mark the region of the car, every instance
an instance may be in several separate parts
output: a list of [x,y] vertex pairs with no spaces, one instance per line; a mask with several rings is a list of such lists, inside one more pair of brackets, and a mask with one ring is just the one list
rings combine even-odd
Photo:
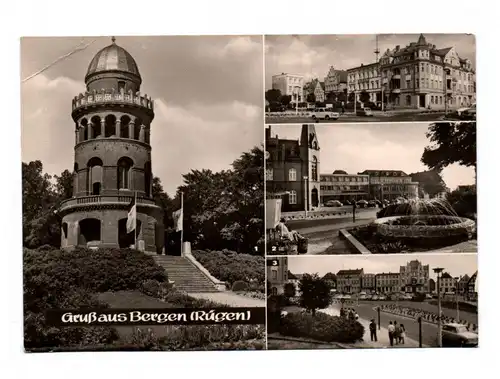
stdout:
[[430,294],[427,294],[425,295],[426,299],[431,299],[434,297]]
[[465,110],[460,114],[460,119],[465,120],[475,120],[476,118],[476,108],[475,103],[472,107]]
[[341,207],[343,205],[340,201],[336,200],[330,200],[325,203],[326,207]]
[[356,202],[356,205],[361,208],[363,208],[367,207],[368,203],[366,200],[360,200]]
[[442,343],[444,347],[476,347],[478,344],[478,334],[468,331],[465,325],[460,324],[456,323],[447,323],[442,326]]
[[346,299],[351,299],[351,295],[344,295],[343,298]]
[[317,108],[312,111],[311,112],[311,116],[313,120],[321,120],[319,119],[328,120],[336,120],[340,117],[339,113],[326,108]]
[[356,116],[373,116],[373,113],[371,109],[369,108],[361,108],[356,111]]
[[379,300],[379,296],[377,295],[373,295],[372,298],[372,300]]
[[377,207],[378,205],[376,201],[374,200],[370,200],[369,202],[368,200],[367,206],[370,207]]

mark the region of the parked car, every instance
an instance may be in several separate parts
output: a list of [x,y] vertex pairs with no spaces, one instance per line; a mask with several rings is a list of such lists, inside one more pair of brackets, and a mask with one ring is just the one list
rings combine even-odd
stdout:
[[343,205],[340,201],[336,200],[330,200],[325,203],[326,207],[341,207]]
[[377,204],[375,200],[370,200],[369,202],[368,200],[367,206],[370,207],[377,207],[378,204]]
[[460,115],[460,119],[467,120],[475,120],[476,118],[476,104],[474,104],[469,108],[465,109]]
[[474,347],[478,345],[478,334],[471,332],[470,333],[464,325],[456,323],[449,323],[442,326],[442,342],[444,347]]
[[318,120],[322,119],[327,120],[337,120],[340,116],[338,112],[335,112],[330,109],[324,108],[316,108],[311,112],[311,116],[313,120]]
[[368,203],[366,200],[360,200],[356,202],[356,204],[359,208],[363,208],[367,207]]
[[369,108],[361,108],[356,111],[356,115],[359,116],[373,116],[373,113],[371,109]]

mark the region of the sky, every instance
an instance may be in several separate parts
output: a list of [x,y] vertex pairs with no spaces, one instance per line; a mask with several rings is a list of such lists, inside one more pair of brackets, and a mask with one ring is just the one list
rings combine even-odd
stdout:
[[[265,36],[265,68],[266,72],[265,85],[266,90],[272,88],[272,75],[284,73],[299,74],[303,75],[308,79],[319,78],[322,82],[330,67],[341,70],[345,70],[365,64],[375,63],[376,35],[359,34],[361,35],[299,35]],[[459,56],[470,59],[475,68],[476,49],[474,35],[466,34],[424,34],[428,43],[434,44],[438,48],[444,48],[454,46]],[[402,48],[410,43],[418,40],[420,34],[380,34],[378,38],[378,45],[381,53],[398,45]]]
[[377,274],[378,273],[399,272],[400,266],[404,266],[412,260],[418,260],[424,265],[430,265],[430,278],[436,279],[436,275],[431,269],[438,267],[444,268],[444,272],[448,272],[453,277],[458,277],[466,274],[470,276],[477,270],[477,254],[444,254],[440,255],[432,254],[417,254],[407,255],[403,254],[397,255],[391,255],[353,256],[321,256],[299,257],[288,257],[288,270],[294,274],[298,274],[307,273],[312,274],[317,273],[322,276],[329,272],[336,274],[339,270],[346,269],[359,269],[363,268],[365,273]]
[[[356,174],[365,170],[401,170],[408,174],[429,169],[420,162],[424,149],[430,142],[425,135],[430,123],[411,123],[337,124],[315,124],[320,150],[320,174],[331,173],[336,170],[343,170],[350,174]],[[442,176],[447,186],[452,190],[459,185],[466,185],[475,184],[475,174],[473,168],[453,164],[443,169]],[[286,139],[300,139],[301,125],[271,125],[271,135]]]
[[[127,50],[137,62],[142,78],[141,92],[151,96],[155,102],[155,117],[153,121],[151,134],[153,175],[159,176],[167,193],[173,197],[178,186],[182,184],[182,174],[194,169],[211,169],[215,171],[229,168],[230,164],[244,152],[263,142],[263,49],[261,36],[159,36],[155,37],[118,37],[116,43]],[[22,161],[42,160],[45,172],[58,175],[66,169],[72,169],[74,160],[74,123],[71,117],[71,102],[74,97],[85,90],[84,79],[89,63],[98,51],[111,43],[111,37],[38,37],[21,39],[21,79],[26,78],[83,43],[94,41],[86,50],[78,52],[21,85],[22,115]]]

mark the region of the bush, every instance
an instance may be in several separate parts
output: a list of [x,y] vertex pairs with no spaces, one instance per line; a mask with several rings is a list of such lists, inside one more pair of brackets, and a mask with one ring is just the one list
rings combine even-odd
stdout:
[[237,280],[239,281],[235,281],[232,286],[232,291],[238,292],[239,291],[247,291],[249,288],[248,284],[246,282]]
[[274,333],[279,331],[279,329],[281,318],[281,312],[283,308],[287,303],[287,299],[282,295],[270,295],[267,300],[267,327],[268,333]]
[[239,254],[229,250],[217,251],[206,251],[196,250],[192,252],[195,259],[209,271],[211,275],[224,282],[228,282],[232,285],[237,281],[243,281],[251,285],[257,285],[260,291],[264,292],[265,274],[265,257],[246,254]]
[[279,329],[280,334],[287,336],[309,338],[320,341],[329,342],[353,343],[362,339],[364,334],[364,328],[359,322],[319,312],[314,316],[308,313],[302,313],[297,312],[290,313],[281,318],[281,323]]
[[160,284],[158,281],[154,280],[148,279],[141,284],[141,286],[140,290],[145,294],[149,296],[155,297],[159,297],[160,289]]
[[161,299],[162,300],[176,307],[181,308],[215,308],[226,307],[226,305],[210,301],[211,300],[201,299],[195,298],[190,296],[185,293],[173,290],[166,293]]

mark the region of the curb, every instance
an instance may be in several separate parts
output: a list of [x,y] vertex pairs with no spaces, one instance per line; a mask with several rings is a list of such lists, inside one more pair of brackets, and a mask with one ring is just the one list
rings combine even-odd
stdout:
[[367,248],[358,241],[345,229],[340,229],[339,233],[339,237],[345,241],[346,241],[347,245],[354,251],[355,251],[355,254],[360,254],[367,255],[372,254]]

